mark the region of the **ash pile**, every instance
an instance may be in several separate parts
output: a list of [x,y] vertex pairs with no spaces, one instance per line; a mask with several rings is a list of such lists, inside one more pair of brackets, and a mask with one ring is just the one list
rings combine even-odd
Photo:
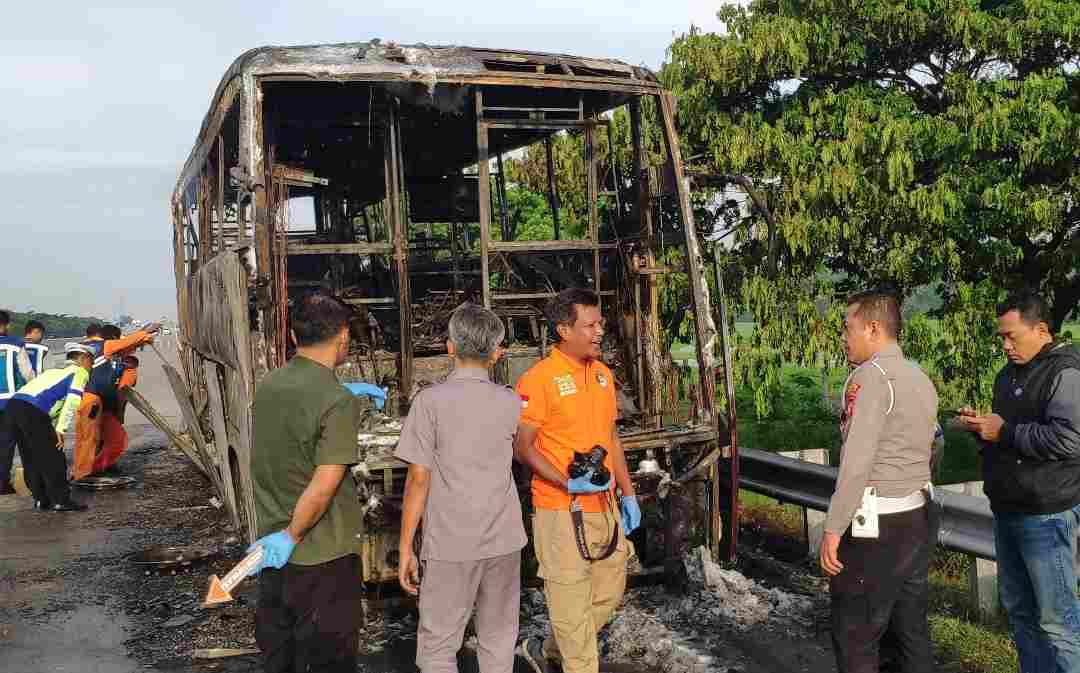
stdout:
[[[781,631],[787,636],[814,637],[816,616],[827,610],[827,594],[809,595],[766,586],[734,570],[725,569],[712,561],[706,547],[698,547],[684,558],[688,581],[685,593],[674,594],[659,585],[629,590],[612,623],[600,634],[601,658],[614,664],[631,664],[642,670],[664,673],[703,673],[707,671],[741,671],[746,664],[730,651],[728,644],[732,633]],[[523,591],[522,604],[521,637],[544,637],[550,629],[543,592],[535,589]]]

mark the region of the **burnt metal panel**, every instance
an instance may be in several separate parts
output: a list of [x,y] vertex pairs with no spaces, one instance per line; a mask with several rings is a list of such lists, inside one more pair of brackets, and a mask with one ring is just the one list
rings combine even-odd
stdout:
[[410,221],[414,223],[434,223],[472,221],[479,221],[479,181],[454,176],[440,181],[411,181],[408,186],[409,196]]

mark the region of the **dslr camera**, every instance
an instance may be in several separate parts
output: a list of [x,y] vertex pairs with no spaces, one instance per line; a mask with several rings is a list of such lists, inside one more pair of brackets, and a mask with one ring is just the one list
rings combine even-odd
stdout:
[[607,452],[603,447],[596,445],[588,453],[574,452],[573,459],[569,466],[569,476],[574,479],[584,476],[589,470],[593,470],[590,482],[598,487],[608,483],[611,478],[610,471],[603,465]]

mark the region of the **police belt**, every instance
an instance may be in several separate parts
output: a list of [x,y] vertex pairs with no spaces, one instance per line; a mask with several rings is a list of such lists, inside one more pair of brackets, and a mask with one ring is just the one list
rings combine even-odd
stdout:
[[[571,517],[578,549],[582,557],[588,562],[599,561],[609,558],[616,551],[619,535],[619,520],[616,516],[611,539],[600,556],[593,557],[589,551],[585,533],[583,512],[576,495],[572,494],[570,508]],[[605,520],[608,513],[613,509],[610,491],[604,491],[603,498],[605,505]]]
[[900,513],[909,511],[923,507],[930,500],[927,489],[925,488],[916,491],[904,497],[897,498],[877,497],[877,506],[879,515],[884,515]]

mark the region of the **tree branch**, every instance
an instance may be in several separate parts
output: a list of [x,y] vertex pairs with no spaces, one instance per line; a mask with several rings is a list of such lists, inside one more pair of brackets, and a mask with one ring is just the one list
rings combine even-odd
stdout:
[[768,204],[766,196],[756,188],[753,179],[744,175],[725,175],[722,179],[739,186],[748,194],[755,206],[764,216],[768,225],[767,272],[770,277],[775,277],[778,269],[779,246],[778,237],[778,224],[774,215]]
[[1054,300],[1051,312],[1052,316],[1052,322],[1051,329],[1054,334],[1058,333],[1069,315],[1080,303],[1080,274],[1071,281],[1054,289]]

